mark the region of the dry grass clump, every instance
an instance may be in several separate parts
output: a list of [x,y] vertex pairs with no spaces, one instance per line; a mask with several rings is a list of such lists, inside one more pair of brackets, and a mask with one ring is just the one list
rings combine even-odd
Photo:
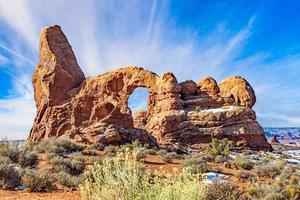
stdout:
[[54,189],[54,184],[53,184],[55,180],[52,174],[52,173],[47,170],[25,170],[25,172],[23,176],[22,177],[22,184],[31,191],[34,192],[46,192],[50,191]]
[[254,163],[249,159],[243,156],[236,156],[232,162],[231,163],[233,166],[239,169],[244,169],[249,170],[253,169],[254,165]]

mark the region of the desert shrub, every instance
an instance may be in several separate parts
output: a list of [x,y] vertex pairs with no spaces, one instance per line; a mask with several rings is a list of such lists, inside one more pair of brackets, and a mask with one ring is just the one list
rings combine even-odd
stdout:
[[167,154],[168,152],[166,150],[162,149],[157,151],[157,155],[158,155],[162,156]]
[[300,180],[299,177],[295,176],[296,175],[291,175],[289,181],[289,182],[291,185],[295,185],[299,184]]
[[227,138],[221,139],[223,140],[217,140],[219,139],[212,138],[212,141],[210,145],[205,149],[205,153],[210,156],[214,159],[219,155],[221,156],[228,157],[228,156],[230,152],[230,146]]
[[97,155],[97,150],[95,149],[88,149],[84,151],[85,156],[86,155],[95,156]]
[[223,163],[227,161],[227,157],[226,157],[222,155],[216,155],[214,159],[214,162],[219,163]]
[[192,173],[194,174],[203,173],[207,172],[208,168],[208,166],[206,162],[201,158],[188,158],[183,161],[183,166],[184,168],[188,168],[191,172]]
[[196,177],[184,170],[180,175],[166,175],[166,174],[154,176],[150,171],[140,167],[140,164],[133,158],[129,152],[125,154],[117,154],[116,157],[111,158],[105,157],[102,165],[96,165],[92,166],[91,171],[84,182],[80,186],[81,195],[83,199],[93,200],[100,199],[119,199],[126,200],[139,199],[160,200],[175,199],[182,200],[186,199],[193,200],[204,200],[205,187]]
[[34,150],[35,150],[40,153],[54,153],[62,155],[62,154],[66,153],[68,154],[74,152],[83,150],[83,147],[69,140],[65,139],[48,138],[43,140],[34,146]]
[[70,174],[76,175],[81,174],[84,170],[85,169],[84,158],[82,154],[78,153],[74,153],[72,154],[71,154],[69,158],[70,162],[69,166],[68,166],[70,170]]
[[[278,183],[277,183],[278,185],[283,187],[284,186],[289,182],[290,178],[292,178],[295,171],[296,170],[292,167],[288,166],[284,167],[282,168],[284,169],[282,169],[278,178]],[[291,182],[290,184],[292,184]]]
[[162,160],[167,163],[171,163],[173,158],[173,155],[168,153],[166,154],[161,156]]
[[0,156],[0,165],[3,164],[9,165],[13,163],[12,162],[9,157]]
[[290,185],[286,187],[286,191],[287,191],[289,197],[294,200],[294,199],[296,200],[300,199],[300,185],[298,184],[292,184],[294,185]]
[[9,165],[5,163],[0,163],[0,188],[3,189],[13,189],[21,185],[21,179],[19,174],[17,170],[14,165]]
[[101,143],[94,143],[96,144],[92,144],[91,147],[93,149],[100,150],[98,151],[103,151],[105,149],[105,145]]
[[202,110],[200,106],[196,106],[195,109],[195,111],[200,112]]
[[254,178],[253,174],[249,171],[244,170],[240,170],[236,172],[235,175],[236,177],[246,179],[250,179]]
[[6,140],[1,144],[0,145],[0,156],[7,157],[13,162],[17,162],[19,153],[19,150],[17,145],[12,143],[7,140]]
[[155,149],[146,149],[142,151],[146,154],[153,155],[157,155],[157,153]]
[[282,187],[274,186],[276,185],[260,184],[253,184],[248,187],[248,192],[252,199],[257,200],[284,200],[289,199],[287,191]]
[[245,157],[241,156],[236,156],[232,162],[231,163],[233,166],[239,169],[244,169],[249,170],[253,169],[254,163],[249,159]]
[[257,168],[255,168],[257,172],[260,177],[264,177],[265,176],[273,178],[279,175],[280,175],[281,171],[283,168],[283,164],[281,163],[270,163],[268,164],[261,164],[257,166],[255,167]]
[[138,151],[135,155],[135,159],[138,161],[143,161],[146,157],[146,153],[145,155],[144,151]]
[[223,183],[219,181],[213,181],[213,183],[207,186],[206,192],[206,200],[240,200],[245,199],[242,192],[237,188],[239,187],[229,182],[225,182]]
[[109,145],[110,146],[106,146],[104,150],[105,155],[110,156],[108,157],[115,156],[116,155],[117,149],[115,146]]
[[99,156],[94,157],[92,159],[92,163],[95,164],[102,164],[103,162],[103,158]]
[[54,171],[57,172],[63,171],[72,175],[76,175],[80,174],[84,171],[85,167],[83,155],[80,153],[72,153],[68,158],[64,158],[61,156],[56,156],[58,155],[51,157],[48,161],[53,167]]
[[167,154],[173,159],[179,159],[182,157],[175,152],[171,152]]
[[31,191],[34,192],[46,192],[50,191],[54,189],[54,184],[53,186],[54,181],[54,177],[49,171],[45,170],[26,170],[24,175],[22,177],[22,184]]
[[30,152],[24,151],[20,151],[19,155],[18,156],[18,164],[23,167],[31,167],[35,165],[37,161],[37,157],[38,158],[36,153],[32,151]]
[[76,188],[83,182],[84,178],[81,174],[81,176],[73,176],[63,171],[62,171],[57,174],[56,173],[56,178],[57,180],[60,184],[69,188]]

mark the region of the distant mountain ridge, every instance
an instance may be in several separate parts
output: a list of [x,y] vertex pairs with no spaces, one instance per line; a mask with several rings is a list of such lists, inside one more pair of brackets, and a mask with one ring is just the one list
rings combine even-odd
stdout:
[[270,137],[276,136],[278,140],[300,140],[300,127],[295,127],[279,128],[265,127],[264,130],[264,132],[267,138],[272,138]]

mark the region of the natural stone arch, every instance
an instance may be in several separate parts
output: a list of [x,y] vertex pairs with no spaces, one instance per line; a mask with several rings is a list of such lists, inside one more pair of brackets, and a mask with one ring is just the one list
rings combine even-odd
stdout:
[[[44,138],[53,137],[66,137],[85,144],[98,143],[110,144],[130,142],[138,139],[151,145],[169,146],[178,145],[191,145],[196,148],[200,148],[202,143],[208,142],[202,138],[225,137],[231,140],[234,145],[262,149],[271,149],[263,133],[262,127],[257,123],[255,113],[251,108],[255,103],[255,94],[249,83],[241,77],[233,77],[225,80],[218,85],[215,80],[209,77],[197,84],[192,81],[186,81],[179,85],[174,75],[169,72],[159,76],[152,72],[139,67],[127,67],[114,70],[98,76],[85,79],[84,75],[78,65],[71,47],[59,26],[51,26],[44,29],[41,34],[40,49],[40,59],[33,76],[33,82],[37,113],[28,141],[38,141]],[[140,116],[147,118],[146,125],[142,128],[135,128],[133,119],[128,104],[128,98],[137,87],[145,87],[149,90],[148,112]]]

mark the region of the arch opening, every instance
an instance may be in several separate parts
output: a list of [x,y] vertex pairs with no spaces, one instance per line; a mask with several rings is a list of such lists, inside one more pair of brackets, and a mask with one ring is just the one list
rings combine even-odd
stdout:
[[128,100],[128,106],[131,111],[131,114],[133,118],[134,122],[134,127],[137,128],[144,128],[147,122],[148,102],[149,96],[149,92],[147,88],[143,87],[137,87],[129,97]]

